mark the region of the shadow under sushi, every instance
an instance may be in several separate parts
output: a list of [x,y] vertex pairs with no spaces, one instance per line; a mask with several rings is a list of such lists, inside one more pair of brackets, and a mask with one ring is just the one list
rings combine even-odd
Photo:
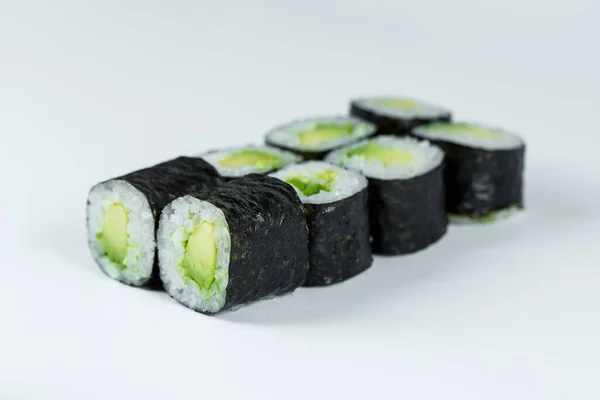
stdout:
[[[583,190],[571,181],[563,184],[554,180],[529,181],[525,189],[525,209],[508,219],[489,224],[461,225],[450,225],[448,232],[440,241],[421,251],[410,255],[394,257],[376,256],[372,267],[349,280],[328,287],[312,288],[303,287],[288,295],[248,305],[237,310],[223,312],[216,317],[229,322],[262,325],[299,325],[307,323],[328,323],[335,321],[351,320],[380,311],[389,305],[412,301],[410,294],[423,288],[460,275],[479,273],[483,267],[481,262],[474,262],[473,251],[499,257],[498,250],[534,235],[538,236],[553,235],[570,235],[570,227],[589,220],[594,211],[593,203],[573,194]],[[395,313],[392,318],[403,318]]]

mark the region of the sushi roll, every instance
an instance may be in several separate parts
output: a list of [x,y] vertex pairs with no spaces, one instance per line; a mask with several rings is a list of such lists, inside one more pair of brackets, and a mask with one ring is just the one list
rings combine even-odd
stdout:
[[303,159],[294,153],[267,146],[246,146],[242,147],[237,147],[220,150],[214,150],[199,156],[215,167],[221,176],[227,179],[237,178],[252,173],[257,173],[266,174],[277,170],[289,164],[296,163]]
[[368,178],[368,198],[373,252],[377,254],[394,255],[412,253],[425,248],[438,240],[447,232],[447,218],[444,205],[443,163],[444,155],[439,148],[427,142],[408,137],[401,138],[387,135],[382,135],[333,152],[326,157],[326,161],[360,172]]
[[123,283],[134,286],[146,285],[156,275],[155,238],[158,217],[164,206],[175,198],[190,191],[197,191],[220,184],[221,180],[217,172],[210,164],[199,158],[180,157],[166,162],[97,184],[90,191],[87,202],[87,230],[89,246],[93,257],[102,270],[110,277]]
[[463,223],[476,222],[481,223],[492,222],[501,217],[506,217],[523,208],[523,184],[525,144],[522,138],[504,130],[473,123],[436,123],[416,129],[413,135],[434,142],[444,150],[446,155],[445,179],[446,193],[446,206],[452,222]]
[[367,199],[367,179],[359,173],[346,170],[322,161],[310,161],[290,166],[270,175],[292,185],[303,203],[309,230],[309,271],[304,286],[321,286],[333,284],[350,278],[369,268],[372,264]]
[[378,134],[400,135],[398,136],[408,135],[416,127],[435,122],[447,122],[451,121],[452,115],[450,111],[440,107],[409,98],[387,97],[372,97],[353,100],[350,105],[350,115],[370,122],[377,126]]
[[330,151],[369,137],[375,133],[376,127],[371,123],[350,117],[334,116],[330,117],[317,117],[295,121],[275,128],[266,134],[266,144],[294,152],[298,154],[307,160],[320,160]]
[[258,174],[249,174],[218,187],[179,197],[166,206],[160,218],[159,229],[157,233],[160,277],[168,294],[180,303],[197,312],[211,314],[270,296],[292,291],[304,283],[308,270],[308,228],[299,198],[291,187],[278,179]]

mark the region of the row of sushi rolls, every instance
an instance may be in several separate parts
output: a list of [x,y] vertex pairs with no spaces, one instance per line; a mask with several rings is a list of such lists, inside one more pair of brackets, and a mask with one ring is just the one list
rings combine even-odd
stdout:
[[128,285],[161,287],[177,302],[197,312],[212,314],[289,292],[303,286],[326,286],[346,281],[371,267],[374,255],[404,255],[418,252],[439,241],[446,234],[449,223],[490,223],[523,209],[524,139],[505,130],[476,123],[454,121],[451,110],[408,97],[368,97],[350,101],[349,116],[340,115],[306,118],[283,124],[265,133],[265,144],[210,150],[203,154],[180,157],[96,184],[89,192],[87,204],[87,233],[91,254],[106,276]]

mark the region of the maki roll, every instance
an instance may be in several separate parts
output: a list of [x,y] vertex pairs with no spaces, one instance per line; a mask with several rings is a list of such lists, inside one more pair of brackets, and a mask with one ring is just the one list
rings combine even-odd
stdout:
[[445,175],[446,197],[446,206],[452,222],[493,222],[499,217],[507,216],[523,208],[523,183],[525,144],[523,140],[516,135],[501,129],[493,128],[473,123],[437,123],[415,129],[414,135],[420,138],[427,139],[437,144],[445,151],[446,157]]
[[373,252],[378,254],[393,255],[412,253],[431,245],[443,236],[447,229],[447,220],[444,203],[443,162],[444,156],[441,150],[427,142],[408,137],[400,138],[386,135],[382,135],[333,152],[325,160],[362,173],[368,178],[368,198]]
[[179,197],[166,206],[160,218],[159,229],[157,233],[160,277],[168,294],[180,303],[196,311],[209,314],[274,295],[292,291],[304,283],[308,270],[308,229],[300,201],[293,188],[277,179],[258,174],[249,174],[218,187]]
[[330,151],[369,137],[375,133],[376,127],[371,123],[350,117],[318,117],[296,121],[277,127],[266,134],[266,144],[297,153],[307,160],[316,160],[321,159]]
[[435,122],[447,122],[451,121],[452,116],[450,111],[440,107],[409,98],[385,97],[374,97],[352,100],[350,106],[350,114],[356,117],[372,123],[377,126],[378,134],[386,134],[403,136],[411,133],[412,129],[419,126]]
[[266,174],[277,170],[287,165],[301,161],[301,157],[293,153],[268,146],[247,146],[243,147],[238,147],[221,150],[216,150],[208,152],[200,156],[201,157],[215,167],[221,176],[227,179],[237,178],[252,173],[257,173]]
[[149,282],[155,274],[156,259],[155,254],[155,234],[157,226],[157,219],[164,206],[177,197],[190,191],[197,191],[220,184],[221,180],[217,172],[210,164],[199,158],[180,157],[166,162],[97,184],[90,191],[87,202],[87,227],[88,241],[93,257],[104,272],[110,277],[128,285],[141,286]]
[[303,203],[309,230],[309,271],[304,286],[323,286],[349,279],[370,267],[372,263],[367,200],[367,179],[358,173],[340,168],[328,163],[319,161],[310,161],[301,164],[291,165],[271,175],[292,185]]

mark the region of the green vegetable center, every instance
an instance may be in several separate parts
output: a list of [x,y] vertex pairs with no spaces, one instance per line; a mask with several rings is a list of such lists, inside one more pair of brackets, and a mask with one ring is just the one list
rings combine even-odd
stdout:
[[220,161],[221,165],[230,168],[237,168],[251,166],[260,169],[277,169],[281,167],[285,164],[284,160],[278,155],[266,151],[254,149],[244,149],[230,154],[221,160]]
[[194,281],[200,288],[209,288],[214,280],[214,276],[216,267],[216,257],[217,251],[214,233],[214,224],[205,222],[194,227],[191,234],[188,239],[187,244],[183,243],[186,248],[182,265],[188,277]]
[[305,176],[297,175],[288,177],[283,180],[294,186],[306,196],[311,196],[320,193],[321,191],[330,192],[333,188],[333,182],[337,175],[337,172],[332,170],[326,170],[316,173],[312,176]]
[[352,124],[343,124],[321,123],[315,125],[312,129],[299,133],[299,143],[302,145],[317,145],[329,142],[343,136],[349,136],[354,132],[355,126]]
[[370,142],[351,150],[346,153],[347,157],[358,156],[364,157],[367,160],[377,160],[381,162],[386,166],[396,164],[408,164],[413,160],[414,156],[412,152],[389,147],[385,147],[375,142]]
[[416,101],[405,99],[399,99],[390,98],[386,99],[380,99],[374,100],[375,103],[386,106],[390,107],[403,109],[408,110],[414,110],[420,108],[420,104]]
[[114,203],[109,208],[105,217],[104,224],[102,230],[97,236],[102,244],[107,256],[115,263],[122,265],[124,267],[123,262],[127,255],[128,247],[128,238],[127,227],[129,222],[129,218],[128,214],[120,203]]
[[442,131],[451,134],[463,135],[467,135],[476,137],[481,138],[500,138],[502,134],[492,129],[475,126],[467,124],[434,124],[427,128],[431,131]]

